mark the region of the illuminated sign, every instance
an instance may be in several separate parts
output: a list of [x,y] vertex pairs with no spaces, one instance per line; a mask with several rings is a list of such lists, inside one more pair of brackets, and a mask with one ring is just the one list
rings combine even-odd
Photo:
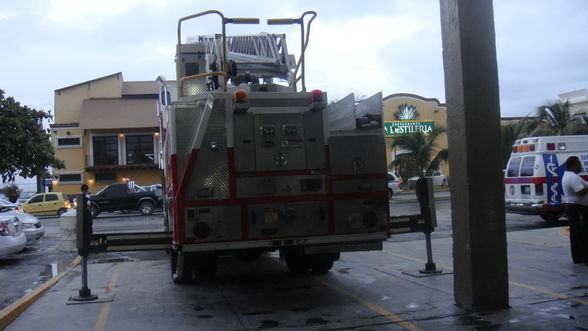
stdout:
[[390,121],[384,123],[384,126],[387,136],[392,136],[408,134],[419,132],[427,136],[433,129],[434,125],[434,121]]

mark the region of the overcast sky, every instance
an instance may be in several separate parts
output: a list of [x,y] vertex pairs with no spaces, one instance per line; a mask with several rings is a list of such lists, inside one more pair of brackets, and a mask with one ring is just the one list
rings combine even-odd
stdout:
[[[221,10],[227,17],[260,17],[263,23],[268,18],[299,17],[305,10],[313,10],[319,13],[312,26],[307,58],[307,88],[327,90],[330,100],[341,98],[351,92],[366,96],[382,91],[384,96],[396,93],[412,93],[445,101],[443,74],[439,5],[438,0],[367,0],[350,2],[325,0],[319,1],[298,0],[216,1],[193,1],[169,0],[104,0],[86,1],[76,0],[24,1],[0,0],[0,88],[23,104],[53,112],[53,90],[122,71],[125,80],[154,80],[160,73],[169,79],[175,79],[174,53],[178,18],[211,9]],[[588,0],[494,0],[494,8],[502,116],[524,116],[549,99],[555,99],[559,93],[588,87]],[[249,34],[263,31],[288,34],[288,46],[291,52],[299,50],[299,30],[295,27],[260,25],[256,26],[228,25],[228,34]],[[217,15],[183,25],[183,35],[220,33],[220,21]]]

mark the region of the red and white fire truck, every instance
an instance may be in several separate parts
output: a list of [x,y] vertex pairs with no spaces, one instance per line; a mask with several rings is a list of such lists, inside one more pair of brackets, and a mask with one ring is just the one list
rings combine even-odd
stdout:
[[[288,53],[284,35],[263,33],[257,35],[225,36],[226,24],[256,24],[259,19],[243,18],[228,18],[218,11],[209,11],[181,18],[178,23],[177,79],[174,83],[158,77],[160,88],[159,116],[161,127],[161,165],[164,175],[164,210],[166,222],[173,233],[172,270],[174,281],[203,280],[214,276],[218,257],[231,254],[245,258],[254,258],[266,251],[278,251],[292,272],[327,272],[340,257],[340,252],[379,250],[389,233],[389,210],[381,93],[361,103],[327,103],[327,94],[319,90],[306,91],[304,72],[304,52],[308,44],[310,24],[317,13],[305,12],[299,19],[268,19],[267,24],[301,24],[301,57],[297,60]],[[221,16],[222,34],[192,37],[182,44],[181,24],[187,20],[211,14]]]

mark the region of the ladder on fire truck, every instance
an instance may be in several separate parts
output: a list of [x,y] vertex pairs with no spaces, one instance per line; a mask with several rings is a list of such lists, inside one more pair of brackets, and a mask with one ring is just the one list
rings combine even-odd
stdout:
[[[227,61],[229,64],[229,72],[234,75],[241,75],[247,72],[257,77],[266,79],[277,78],[289,80],[296,66],[295,56],[288,53],[285,34],[275,34],[261,33],[256,35],[227,36]],[[222,35],[218,34],[187,38],[189,43],[194,42],[204,43],[206,50],[206,54],[211,55],[216,59],[220,59],[222,48]]]

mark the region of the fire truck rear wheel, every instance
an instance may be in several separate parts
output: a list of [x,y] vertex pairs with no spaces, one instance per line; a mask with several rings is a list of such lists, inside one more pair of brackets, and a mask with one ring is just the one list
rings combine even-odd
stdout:
[[171,254],[171,269],[172,279],[174,283],[184,283],[189,282],[193,280],[193,273],[192,260],[189,256],[185,256],[183,265],[183,269],[179,271],[175,269],[177,269],[177,261],[179,253],[172,249]]
[[260,257],[264,252],[262,249],[249,249],[245,250],[241,250],[234,253],[235,256],[242,260],[247,261],[252,261]]
[[317,254],[309,256],[309,263],[313,273],[325,273],[329,271],[332,267],[334,262],[340,258],[340,253],[320,253],[322,254]]
[[286,263],[291,273],[296,274],[304,274],[310,271],[310,266],[308,262],[308,257],[303,253],[301,249],[291,248],[289,249],[285,249],[283,255]]
[[194,280],[198,282],[205,281],[209,281],[213,279],[216,273],[217,265],[217,257],[212,254],[199,254],[194,256],[192,260],[194,275]]

